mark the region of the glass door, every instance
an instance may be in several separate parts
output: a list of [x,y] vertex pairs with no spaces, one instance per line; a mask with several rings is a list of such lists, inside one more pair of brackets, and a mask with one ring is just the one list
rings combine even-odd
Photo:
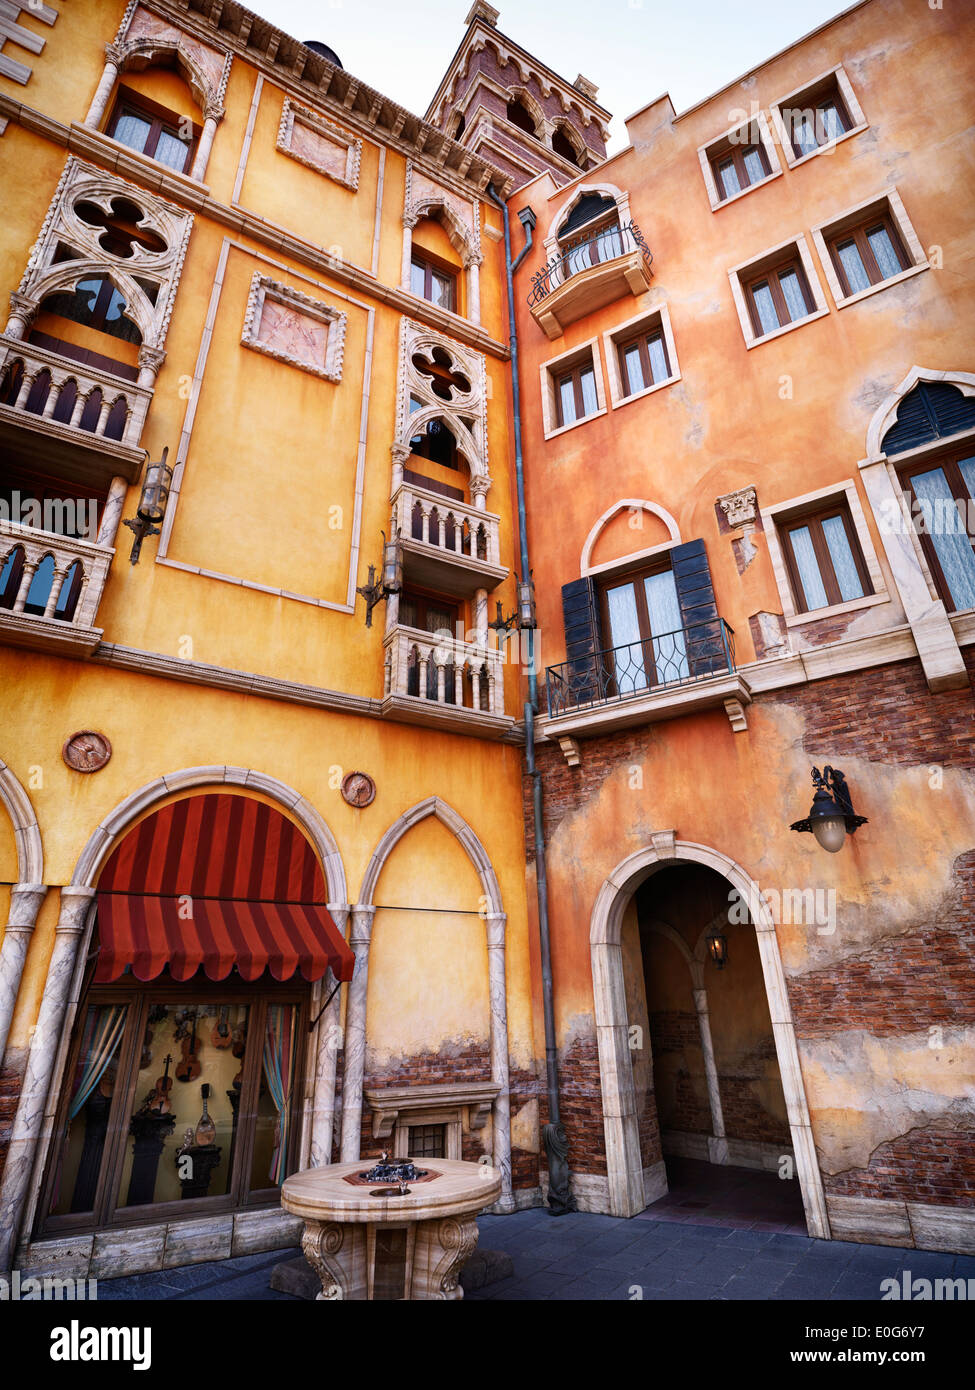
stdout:
[[673,572],[668,569],[641,573],[622,582],[611,584],[604,590],[604,613],[611,650],[608,657],[609,675],[616,694],[622,696],[687,678],[689,670],[679,604]]

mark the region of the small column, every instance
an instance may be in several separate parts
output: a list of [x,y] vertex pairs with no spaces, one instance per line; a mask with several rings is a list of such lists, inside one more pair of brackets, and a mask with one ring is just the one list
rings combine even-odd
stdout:
[[[331,1163],[335,1115],[337,1054],[342,1041],[342,1032],[340,1020],[341,990],[337,990],[319,1022],[309,1158],[310,1167],[326,1166]],[[350,906],[343,904],[328,904],[328,910],[338,929],[344,933],[350,914]],[[334,978],[329,970],[323,982],[323,990],[330,994],[335,987]]]
[[487,913],[486,918],[489,972],[491,1071],[492,1079],[500,1088],[493,1107],[493,1163],[501,1173],[502,1190],[495,1209],[504,1213],[516,1209],[512,1189],[508,1031],[507,1017],[505,944],[506,913]]
[[486,472],[471,475],[469,486],[471,496],[475,510],[486,511],[486,496],[491,486],[492,480]]
[[480,588],[475,591],[474,598],[474,621],[477,645],[483,649],[487,649],[489,628],[488,623],[488,597],[486,589]]
[[107,499],[103,511],[95,543],[104,546],[113,546],[119,526],[127,492],[128,484],[124,477],[116,475],[111,482]]
[[12,887],[9,912],[0,952],[0,1063],[4,1056],[7,1038],[20,986],[24,963],[39,911],[47,892],[46,885],[40,884],[17,883]]
[[204,126],[194,161],[190,173],[191,178],[200,182],[204,181],[208,162],[217,128],[217,124],[224,114],[223,106],[207,104],[204,113]]
[[143,344],[139,347],[138,358],[139,374],[137,380],[138,386],[154,389],[158,372],[165,359],[166,355],[164,350]]
[[25,559],[19,590],[12,611],[15,615],[24,612],[27,599],[34,576],[38,567],[39,560]]
[[123,56],[121,51],[115,44],[108,44],[105,49],[106,61],[104,69],[84,122],[89,127],[98,128],[106,110],[111,93],[118,77]]
[[724,1125],[717,1070],[710,1026],[707,993],[704,988],[694,988],[693,995],[697,1012],[712,1120],[712,1136],[708,1141],[709,1158],[712,1163],[723,1164],[728,1163],[728,1149]]
[[403,219],[404,232],[401,283],[401,288],[407,291],[411,289],[412,236],[412,229],[416,225],[417,219],[404,214]]
[[349,943],[356,957],[353,979],[348,986],[342,1100],[341,1143],[340,1156],[342,1162],[352,1162],[360,1157],[362,1100],[365,1044],[366,1008],[369,951],[375,906],[358,904],[351,907],[352,924]]
[[467,263],[468,279],[468,318],[474,325],[480,325],[481,319],[479,277],[479,268],[482,258],[472,255]]
[[10,311],[4,331],[5,337],[19,339],[23,338],[36,310],[36,304],[25,296],[17,292],[12,292],[9,297]]
[[46,1109],[57,1052],[65,1024],[66,1007],[74,973],[79,942],[83,933],[90,904],[95,894],[95,888],[68,885],[61,888],[60,912],[40,1010],[32,1040],[0,1189],[0,1269],[11,1269],[24,1205],[31,1181],[38,1143],[45,1130]]
[[392,477],[391,496],[396,493],[403,483],[403,469],[411,454],[410,446],[395,442],[391,447],[392,461]]

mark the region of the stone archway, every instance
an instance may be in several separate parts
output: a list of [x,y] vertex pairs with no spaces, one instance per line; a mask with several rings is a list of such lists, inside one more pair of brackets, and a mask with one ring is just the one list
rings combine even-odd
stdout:
[[797,1170],[810,1235],[826,1239],[831,1236],[799,1061],[796,1039],[774,923],[755,881],[731,858],[705,845],[677,840],[674,831],[654,832],[650,846],[627,857],[606,878],[597,896],[591,916],[590,942],[607,1164],[610,1213],[629,1217],[645,1209],[645,1200],[632,1065],[628,1044],[628,1024],[621,944],[624,909],[635,890],[655,867],[680,861],[704,865],[719,872],[742,897],[755,928]]

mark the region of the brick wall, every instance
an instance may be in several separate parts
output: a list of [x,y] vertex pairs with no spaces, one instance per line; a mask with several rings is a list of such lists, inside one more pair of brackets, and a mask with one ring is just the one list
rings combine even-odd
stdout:
[[837,1195],[905,1200],[936,1205],[975,1207],[975,1126],[966,1130],[947,1130],[931,1126],[914,1130],[878,1147],[873,1153],[867,1167],[823,1178],[828,1197]]

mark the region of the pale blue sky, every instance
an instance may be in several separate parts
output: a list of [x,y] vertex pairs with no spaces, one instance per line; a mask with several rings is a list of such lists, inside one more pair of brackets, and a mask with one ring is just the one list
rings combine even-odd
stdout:
[[[850,6],[848,0],[803,0],[799,5],[776,0],[517,0],[492,0],[500,12],[499,29],[571,82],[579,72],[598,85],[600,102],[614,113],[612,147],[626,143],[622,118],[668,90],[679,113]],[[269,0],[246,0],[248,7],[296,38],[322,40],[337,52],[345,68],[413,112],[423,114],[463,34],[469,0]]]

